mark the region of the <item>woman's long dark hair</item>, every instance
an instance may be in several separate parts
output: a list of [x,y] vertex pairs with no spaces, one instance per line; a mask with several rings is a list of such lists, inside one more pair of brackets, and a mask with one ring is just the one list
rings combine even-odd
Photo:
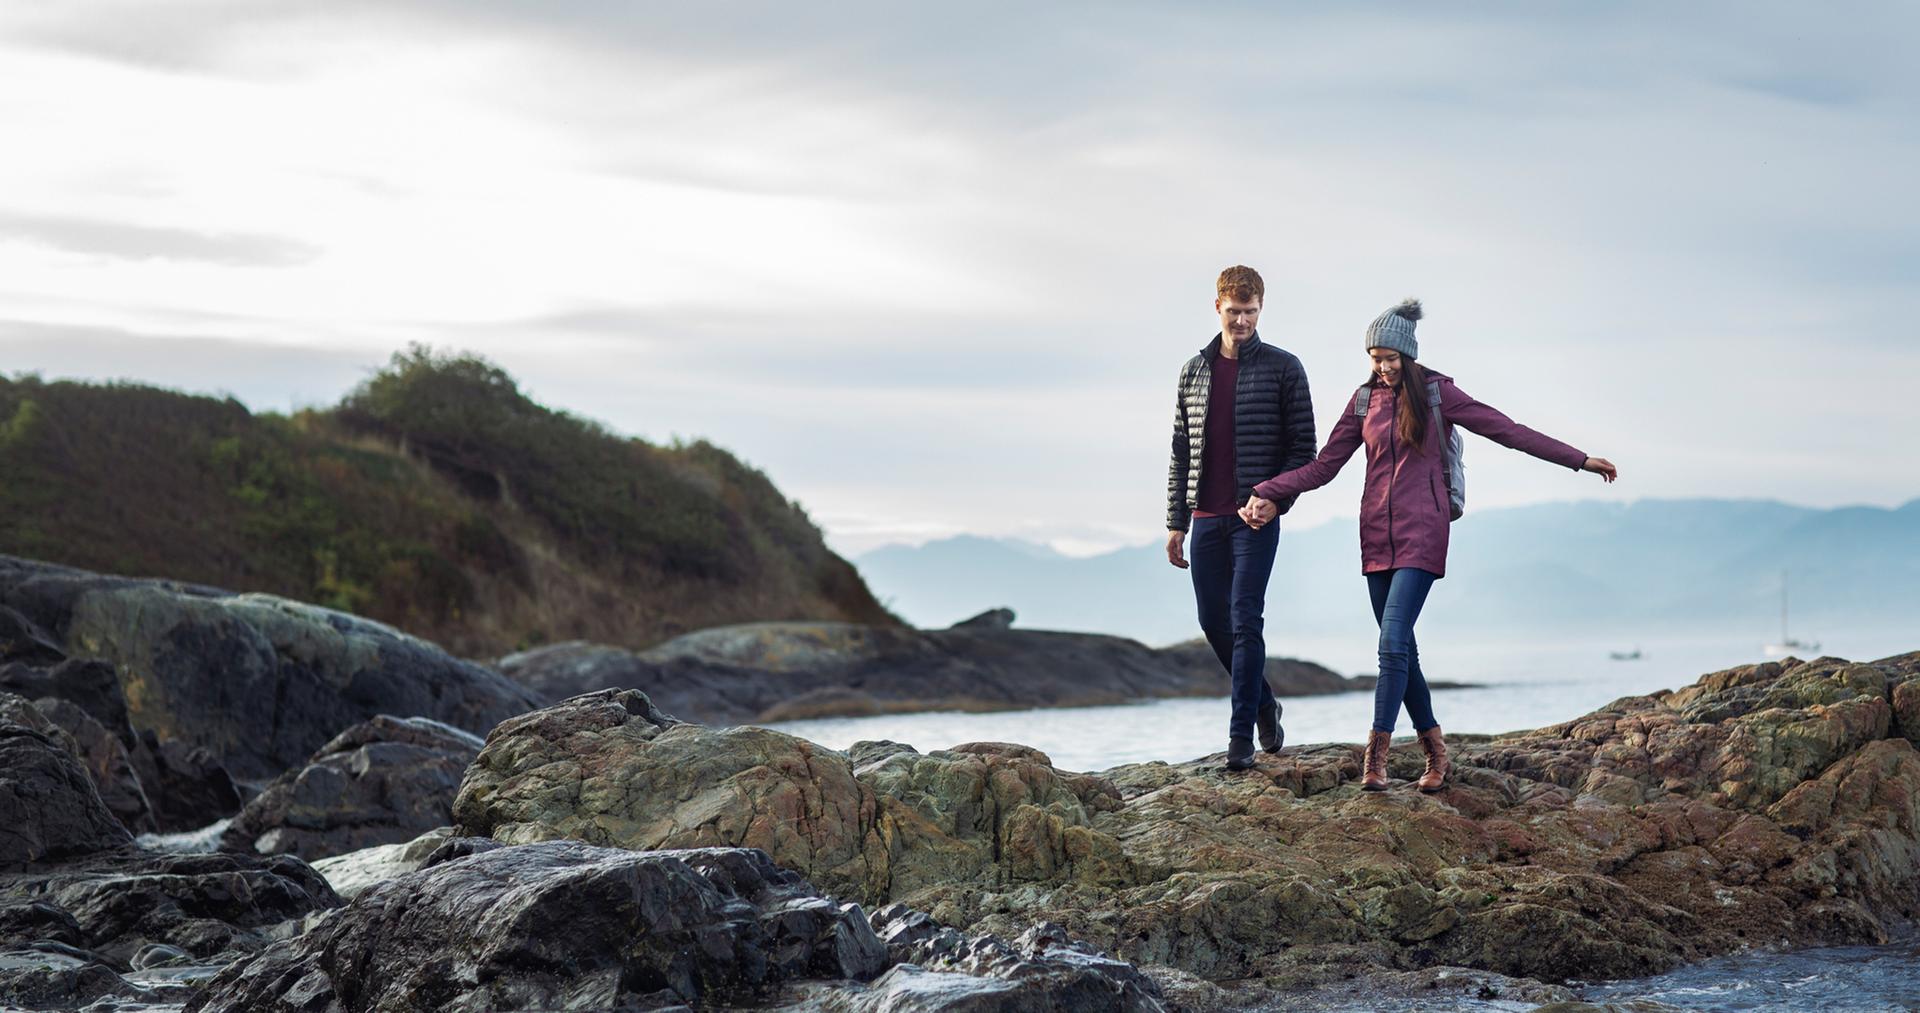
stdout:
[[[1400,441],[1418,451],[1423,449],[1431,413],[1427,398],[1428,381],[1424,369],[1411,357],[1401,354],[1401,369],[1397,386],[1399,395],[1396,422],[1397,434]],[[1370,377],[1370,383],[1379,380],[1376,373]]]

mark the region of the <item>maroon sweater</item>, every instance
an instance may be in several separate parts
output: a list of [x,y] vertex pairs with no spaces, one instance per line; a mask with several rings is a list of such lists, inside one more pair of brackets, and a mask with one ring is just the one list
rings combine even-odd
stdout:
[[1193,515],[1201,517],[1221,516],[1235,513],[1240,504],[1236,502],[1236,476],[1234,409],[1239,359],[1217,354],[1210,363],[1210,391],[1204,431],[1203,456]]

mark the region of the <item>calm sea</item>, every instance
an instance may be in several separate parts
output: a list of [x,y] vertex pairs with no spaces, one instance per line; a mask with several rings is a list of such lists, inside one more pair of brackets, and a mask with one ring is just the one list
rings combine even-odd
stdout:
[[[1422,663],[1428,679],[1477,683],[1477,688],[1433,691],[1435,715],[1448,731],[1497,733],[1539,727],[1575,718],[1622,697],[1688,685],[1705,673],[1766,659],[1760,643],[1753,638],[1722,636],[1638,642],[1608,641],[1422,643]],[[941,712],[777,723],[769,726],[841,750],[860,740],[894,740],[927,751],[975,741],[1015,742],[1043,750],[1059,768],[1094,772],[1127,763],[1155,760],[1182,762],[1225,749],[1228,707],[1224,697],[1152,701],[1120,706],[1031,710],[980,714]],[[1372,718],[1371,692],[1283,699],[1283,723],[1288,744],[1362,741]],[[1372,642],[1292,640],[1269,645],[1273,653],[1317,661],[1347,675],[1371,671]],[[1866,661],[1920,648],[1920,634],[1873,631],[1825,639],[1819,653]],[[1613,661],[1610,653],[1637,651],[1639,660]],[[1398,734],[1411,734],[1403,713]]]

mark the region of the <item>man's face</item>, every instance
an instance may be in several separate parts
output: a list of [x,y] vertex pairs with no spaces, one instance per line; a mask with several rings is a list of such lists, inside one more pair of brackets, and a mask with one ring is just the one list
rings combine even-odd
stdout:
[[1258,298],[1248,301],[1240,300],[1224,294],[1216,299],[1215,307],[1220,316],[1222,334],[1230,341],[1237,344],[1248,339],[1254,332],[1261,309],[1262,301]]

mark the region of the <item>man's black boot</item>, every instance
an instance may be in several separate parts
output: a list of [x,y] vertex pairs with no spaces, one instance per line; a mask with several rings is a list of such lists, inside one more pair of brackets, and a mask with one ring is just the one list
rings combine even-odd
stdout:
[[1256,725],[1261,749],[1265,752],[1271,754],[1279,752],[1284,743],[1284,731],[1279,722],[1281,707],[1277,701],[1259,709],[1256,720]]
[[1254,753],[1252,739],[1236,736],[1230,738],[1225,767],[1231,771],[1241,771],[1251,769],[1254,765]]

